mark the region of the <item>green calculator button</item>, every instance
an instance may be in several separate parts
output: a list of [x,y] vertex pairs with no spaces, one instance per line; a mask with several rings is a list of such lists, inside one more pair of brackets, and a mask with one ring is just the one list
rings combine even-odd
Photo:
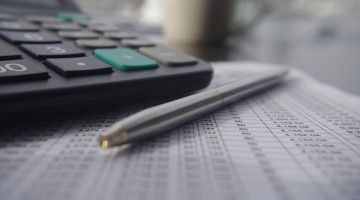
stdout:
[[88,21],[90,18],[90,16],[82,14],[72,13],[59,13],[58,12],[57,17],[64,21],[75,22],[81,22]]
[[95,57],[96,57],[114,68],[119,69],[125,71],[141,70],[146,69],[153,69],[158,67],[158,66],[157,62],[145,56],[140,54],[134,50],[129,49],[125,48],[114,48],[112,49],[96,49],[94,52]]

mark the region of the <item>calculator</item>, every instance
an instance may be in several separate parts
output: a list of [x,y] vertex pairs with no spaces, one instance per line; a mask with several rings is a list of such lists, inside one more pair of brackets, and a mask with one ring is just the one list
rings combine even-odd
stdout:
[[90,16],[82,14],[75,9],[70,12],[46,13],[42,15],[38,12],[27,14],[22,10],[21,14],[15,12],[7,13],[0,9],[0,61],[0,114],[12,113],[77,104],[86,105],[92,102],[104,102],[114,99],[125,100],[155,98],[166,94],[191,92],[205,87],[210,83],[213,71],[209,63],[178,51],[168,46],[157,44],[147,39],[146,35],[140,34],[135,31],[129,31],[125,25],[118,24],[98,23]]

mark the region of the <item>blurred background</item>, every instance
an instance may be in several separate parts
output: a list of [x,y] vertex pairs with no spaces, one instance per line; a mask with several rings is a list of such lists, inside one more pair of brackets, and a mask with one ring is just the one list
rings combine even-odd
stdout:
[[[231,15],[234,27],[242,23],[247,25],[223,36],[224,41],[215,43],[205,41],[195,45],[181,45],[166,37],[166,28],[174,16],[166,15],[168,8],[165,2],[182,2],[187,3],[193,7],[171,6],[172,13],[178,13],[178,18],[182,13],[191,16],[190,8],[194,8],[195,12],[205,6],[194,5],[194,2],[203,2],[208,1],[217,2],[214,9],[209,7],[207,11],[211,13],[225,13],[231,11],[226,9],[221,12],[217,10],[222,2],[228,2],[223,0],[97,0],[75,0],[83,12],[97,16],[107,21],[110,19],[117,23],[129,24],[129,28],[149,36],[149,39],[162,43],[169,43],[174,47],[209,61],[256,61],[291,66],[306,72],[315,78],[356,95],[360,95],[360,0],[228,0],[235,2]],[[206,29],[195,24],[189,27],[198,27],[197,31],[202,28],[203,32],[199,35],[205,37],[219,31],[216,24],[212,27]],[[173,26],[170,36],[174,36],[174,30],[185,30],[183,24],[172,22]],[[204,14],[203,17],[212,18]],[[218,21],[225,19],[220,17]]]

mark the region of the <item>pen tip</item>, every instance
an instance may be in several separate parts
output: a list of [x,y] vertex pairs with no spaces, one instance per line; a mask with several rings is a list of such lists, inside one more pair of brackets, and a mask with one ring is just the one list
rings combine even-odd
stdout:
[[108,138],[104,136],[100,136],[99,140],[99,144],[102,149],[108,149],[109,147],[109,142]]

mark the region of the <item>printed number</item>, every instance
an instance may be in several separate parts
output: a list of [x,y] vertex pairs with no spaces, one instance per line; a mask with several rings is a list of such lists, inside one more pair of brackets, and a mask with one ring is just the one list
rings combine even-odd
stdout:
[[4,73],[8,71],[8,70],[11,71],[19,72],[26,71],[27,69],[27,67],[23,65],[14,63],[9,63],[7,64],[3,65],[5,66],[0,66],[0,73]]
[[45,48],[53,53],[60,54],[67,52],[65,51],[67,50],[60,48],[62,47],[54,46],[48,46]]

